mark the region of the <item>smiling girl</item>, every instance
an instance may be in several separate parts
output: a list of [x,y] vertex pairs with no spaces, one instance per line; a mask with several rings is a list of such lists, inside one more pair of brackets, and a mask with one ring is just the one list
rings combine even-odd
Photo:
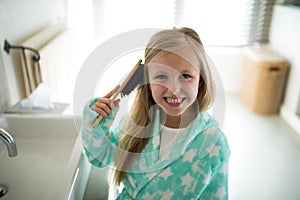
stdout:
[[[214,98],[214,85],[202,43],[197,33],[189,28],[174,28],[156,33],[150,40],[145,51],[144,83],[138,88],[133,105],[128,116],[124,116],[114,127],[110,127],[119,108],[119,99],[113,102],[109,99],[114,93],[118,87],[105,96],[89,101],[84,110],[82,137],[86,155],[92,164],[99,167],[106,167],[111,166],[114,170],[113,178],[116,185],[124,185],[123,189],[118,195],[116,199],[228,199],[228,161],[230,152],[226,138],[215,120],[205,111],[212,105]],[[92,128],[92,123],[99,114],[105,117],[96,128]]]

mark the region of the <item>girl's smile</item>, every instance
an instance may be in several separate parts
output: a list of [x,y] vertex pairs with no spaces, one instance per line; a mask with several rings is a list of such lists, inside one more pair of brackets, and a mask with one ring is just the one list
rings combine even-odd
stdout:
[[164,97],[164,99],[169,106],[174,107],[180,107],[181,103],[186,99],[183,97]]

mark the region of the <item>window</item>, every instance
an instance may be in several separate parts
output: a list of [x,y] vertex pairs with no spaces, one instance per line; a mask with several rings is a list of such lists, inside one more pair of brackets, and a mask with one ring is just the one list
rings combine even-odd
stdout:
[[264,43],[268,42],[269,32],[272,13],[275,0],[229,0],[225,1],[219,0],[184,0],[184,5],[182,0],[177,0],[175,3],[177,4],[176,8],[180,10],[176,13],[181,13],[182,19],[176,22],[182,26],[188,26],[193,27],[199,34],[203,40],[204,43],[209,46],[239,46],[250,45],[254,43]]
[[169,28],[183,26],[191,27],[197,31],[206,46],[241,46],[256,43],[263,43],[268,42],[268,37],[273,7],[275,0],[182,0],[128,0],[124,1],[112,0],[94,0],[94,11],[96,22],[96,33],[99,37],[100,33],[107,36],[115,35],[125,31],[140,28]]
[[[193,27],[199,34],[204,44],[212,46],[232,46],[245,45],[247,42],[245,37],[244,22],[246,21],[247,13],[247,0],[229,0],[225,1],[221,0],[185,0],[183,5],[176,8],[183,10],[182,18],[178,25],[182,26],[186,26]],[[181,0],[178,0],[177,3]]]
[[144,28],[172,28],[174,25],[173,21],[174,15],[174,0],[127,0],[123,1],[117,0],[94,0],[94,12],[96,24],[95,24],[97,36],[95,37],[99,39],[99,34],[103,36],[111,36],[127,31],[135,29]]

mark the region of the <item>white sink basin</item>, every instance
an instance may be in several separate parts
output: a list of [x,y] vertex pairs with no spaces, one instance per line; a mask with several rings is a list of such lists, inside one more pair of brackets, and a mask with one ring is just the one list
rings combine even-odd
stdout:
[[16,157],[9,158],[6,147],[2,141],[0,141],[0,183],[8,186],[9,190],[7,194],[0,199],[7,200],[14,200],[25,199],[36,200],[70,199],[70,193],[74,187],[75,179],[78,173],[78,165],[82,150],[82,146],[79,139],[77,130],[72,116],[59,116],[13,115],[0,116],[0,126],[10,133],[15,140],[17,145],[18,153]]

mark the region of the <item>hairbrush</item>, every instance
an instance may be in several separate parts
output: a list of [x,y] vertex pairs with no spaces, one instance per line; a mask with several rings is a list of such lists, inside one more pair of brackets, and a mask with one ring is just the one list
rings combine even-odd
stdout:
[[[110,99],[112,100],[112,102],[116,99],[119,94],[120,94],[122,98],[129,94],[138,86],[142,83],[143,83],[144,71],[144,64],[141,64],[142,60],[140,59],[134,67],[129,73],[118,89],[112,96]],[[95,129],[101,120],[102,120],[103,116],[99,115],[95,121],[93,122],[93,126]]]

